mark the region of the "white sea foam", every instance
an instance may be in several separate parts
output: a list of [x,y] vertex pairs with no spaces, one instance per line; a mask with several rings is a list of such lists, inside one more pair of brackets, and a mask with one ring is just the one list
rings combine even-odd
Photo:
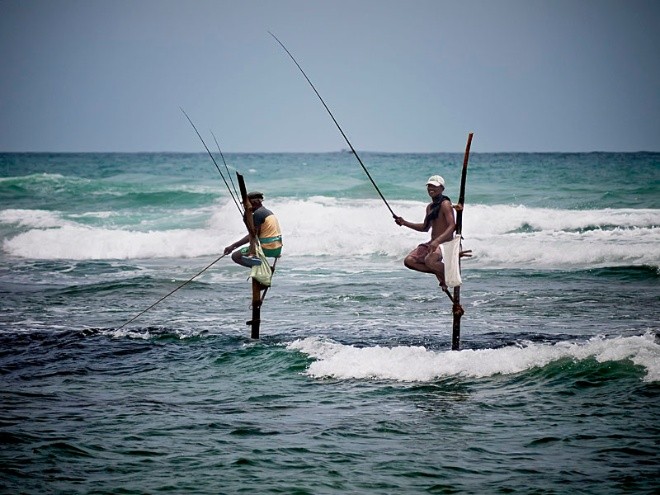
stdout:
[[100,331],[101,335],[105,335],[110,337],[119,339],[126,338],[138,340],[150,340],[150,339],[164,336],[166,331],[168,336],[175,336],[182,340],[197,337],[204,332],[186,331],[175,329],[171,330],[147,329],[132,329],[126,328],[124,329],[109,329]]
[[36,228],[43,228],[60,227],[74,224],[71,222],[62,221],[58,213],[45,210],[13,209],[0,210],[0,224],[17,225],[21,227]]
[[18,235],[4,242],[3,247],[10,255],[36,259],[138,259],[168,257],[195,257],[221,251],[221,245],[211,232],[204,230],[175,230],[151,232],[141,232],[93,228],[81,226],[66,226],[54,229],[35,229]]
[[482,378],[497,375],[510,375],[545,366],[555,361],[566,358],[578,361],[592,358],[602,362],[629,360],[646,370],[645,381],[652,382],[660,381],[660,348],[653,333],[649,332],[643,336],[610,338],[593,338],[584,343],[563,342],[552,345],[531,343],[527,345],[494,349],[451,351],[433,351],[417,346],[382,347],[378,346],[360,348],[335,342],[317,337],[310,337],[290,343],[286,348],[299,351],[314,359],[305,373],[313,378],[359,379],[379,379],[410,382],[428,382],[439,378],[456,377]]
[[[499,205],[492,206],[470,205],[464,213],[464,248],[473,250],[474,258],[467,262],[466,267],[519,267],[545,269],[564,269],[624,265],[660,265],[660,211],[647,209],[559,210]],[[77,217],[62,218],[57,213],[39,210],[5,210],[0,213],[0,223],[18,226],[24,231],[3,240],[3,249],[10,255],[30,258],[53,259],[111,259],[208,256],[220,253],[223,247],[244,235],[244,227],[235,205],[231,201],[218,206],[203,228],[142,231],[144,226],[116,228],[107,212],[87,212],[79,217],[108,218],[109,225],[92,227],[76,223]],[[277,215],[283,230],[285,255],[289,257],[308,256],[337,256],[345,259],[372,256],[400,259],[417,244],[427,241],[430,235],[397,226],[382,203],[374,200],[347,200],[325,197],[314,197],[306,199],[274,199],[267,204]],[[411,221],[422,222],[425,204],[413,201],[391,202],[394,212]],[[181,213],[182,223],[190,216]],[[170,227],[175,220],[168,217]],[[197,210],[196,215],[208,214]]]
[[58,181],[65,178],[65,176],[61,174],[53,173],[37,173],[29,175],[20,177],[0,177],[0,182],[14,182],[18,180],[22,180],[31,179],[35,181],[43,180],[44,181]]

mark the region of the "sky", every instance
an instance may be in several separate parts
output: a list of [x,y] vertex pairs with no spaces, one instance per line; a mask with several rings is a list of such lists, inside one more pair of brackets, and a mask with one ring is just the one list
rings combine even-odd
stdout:
[[185,109],[207,141],[214,132],[224,152],[328,152],[348,147],[316,95],[291,60],[268,33],[272,32],[287,46],[316,87],[356,150],[391,152],[461,152],[470,132],[474,132],[473,152],[511,152],[660,151],[660,3],[656,0],[225,0],[0,0],[0,152],[130,152],[151,151],[194,152],[205,151],[180,109]]

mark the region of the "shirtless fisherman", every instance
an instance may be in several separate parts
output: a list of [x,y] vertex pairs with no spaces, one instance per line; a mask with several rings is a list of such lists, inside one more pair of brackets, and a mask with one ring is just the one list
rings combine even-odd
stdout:
[[405,220],[401,217],[395,217],[395,222],[400,226],[404,226],[420,232],[428,232],[431,228],[431,238],[429,242],[421,244],[408,254],[404,260],[404,265],[410,269],[426,273],[433,273],[437,278],[442,289],[446,290],[444,271],[444,266],[440,244],[453,239],[456,226],[451,201],[448,197],[443,195],[445,183],[444,179],[438,175],[432,175],[426,183],[428,194],[433,201],[426,206],[426,215],[423,223],[413,223]]

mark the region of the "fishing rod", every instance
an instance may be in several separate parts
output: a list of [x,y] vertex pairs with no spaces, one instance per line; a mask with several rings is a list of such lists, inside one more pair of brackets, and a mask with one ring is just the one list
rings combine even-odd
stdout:
[[215,260],[192,277],[161,298],[150,306],[117,328],[118,331],[123,328],[154,307],[168,297],[192,281],[206,271],[215,264],[227,255],[224,254]]
[[234,191],[236,199],[239,195],[239,194],[236,189],[236,187],[231,177],[232,174],[230,172],[227,163],[221,150],[217,139],[214,133],[211,130],[211,134],[213,137],[223,162]]
[[[180,109],[187,119],[195,131],[198,136],[211,159],[222,178],[233,200],[242,217],[243,212],[226,179],[224,175],[220,169],[215,159],[209,149],[204,140],[189,116],[183,109],[181,106]],[[224,162],[224,155],[223,160]]]
[[354,155],[379,195],[394,218],[398,217],[393,211],[382,193],[351,143],[320,94],[300,65],[286,47],[272,32],[268,31],[271,36],[275,39],[293,61],[303,75],[318,97],[335,124]]
[[[237,201],[236,187],[231,179],[231,175],[227,164],[216,137],[212,134],[217,146],[230,179],[234,188],[233,192],[208,147],[191,119],[181,106],[180,109],[187,119],[195,131],[219,173],[240,213],[243,217],[243,212]],[[198,277],[227,255],[223,254],[197,273],[192,277],[181,284],[164,296],[129,320],[122,324],[118,329],[122,329],[142,315]]]

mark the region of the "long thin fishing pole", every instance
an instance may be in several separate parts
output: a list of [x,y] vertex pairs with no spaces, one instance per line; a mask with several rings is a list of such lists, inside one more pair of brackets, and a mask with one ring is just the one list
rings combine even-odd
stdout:
[[154,307],[168,297],[192,281],[206,271],[212,266],[227,255],[224,254],[218,258],[211,263],[192,277],[161,298],[153,304],[120,326],[118,330],[123,328]]
[[213,132],[211,130],[211,134],[213,137],[223,162],[228,175],[230,181],[232,185],[235,196],[237,199],[239,196],[239,194],[233,181],[226,161],[223,153],[222,152],[217,139]]
[[195,131],[206,150],[211,159],[222,178],[233,200],[242,217],[243,212],[227,181],[224,176],[217,163],[201,135],[194,124],[191,119],[185,111],[180,106],[180,109],[187,119]]
[[398,216],[395,214],[364,164],[346,135],[316,88],[300,65],[286,47],[270,30],[269,33],[279,44],[293,61],[303,75],[318,97],[343,137],[369,179],[388,209],[394,218]]

